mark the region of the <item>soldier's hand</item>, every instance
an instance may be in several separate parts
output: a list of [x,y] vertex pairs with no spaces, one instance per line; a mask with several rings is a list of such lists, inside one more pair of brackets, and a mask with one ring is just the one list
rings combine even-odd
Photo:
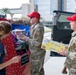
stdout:
[[22,36],[19,35],[18,38],[21,40],[26,41],[26,37],[28,37],[24,35]]
[[66,48],[61,48],[61,52],[58,53],[61,55],[66,55]]

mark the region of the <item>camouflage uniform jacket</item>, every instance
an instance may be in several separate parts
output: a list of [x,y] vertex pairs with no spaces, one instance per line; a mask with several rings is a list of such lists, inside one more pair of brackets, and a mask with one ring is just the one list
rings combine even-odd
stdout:
[[31,26],[30,31],[30,39],[28,36],[27,39],[26,39],[29,44],[31,52],[32,53],[36,52],[34,53],[36,53],[38,49],[38,52],[41,48],[43,38],[44,32],[44,28],[42,24],[41,23],[37,23],[39,24],[33,25]]
[[44,75],[43,65],[44,61],[45,54],[45,50],[41,49],[42,42],[43,40],[44,32],[44,28],[42,24],[41,23],[37,23],[39,24],[33,25],[31,26],[30,33],[30,38],[28,37],[27,36],[26,40],[29,44],[30,49],[31,53],[31,64],[32,70],[31,68],[32,72],[31,70],[31,75]]
[[68,51],[66,55],[66,57],[65,66],[69,69],[74,68],[72,69],[76,69],[76,32],[75,30],[72,34],[72,37],[70,41]]

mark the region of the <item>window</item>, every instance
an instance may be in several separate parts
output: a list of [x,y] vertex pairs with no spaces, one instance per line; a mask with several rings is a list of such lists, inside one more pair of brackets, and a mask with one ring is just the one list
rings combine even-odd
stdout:
[[64,15],[60,15],[60,17],[58,19],[57,24],[57,28],[60,29],[71,29],[70,26],[70,25],[66,18],[69,16]]

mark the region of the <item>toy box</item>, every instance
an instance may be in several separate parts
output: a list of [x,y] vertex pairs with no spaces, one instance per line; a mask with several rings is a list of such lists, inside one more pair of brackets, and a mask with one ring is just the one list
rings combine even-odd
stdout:
[[[42,43],[42,48],[45,48],[43,49],[48,50],[59,53],[59,52],[63,52],[61,50],[65,48],[69,48],[68,47],[68,45],[66,44],[61,43],[51,40],[45,39],[45,37]],[[67,50],[68,49],[66,49],[66,50]]]

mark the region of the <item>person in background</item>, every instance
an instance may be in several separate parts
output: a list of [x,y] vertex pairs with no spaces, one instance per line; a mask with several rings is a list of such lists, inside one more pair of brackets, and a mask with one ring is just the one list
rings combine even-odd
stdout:
[[[72,35],[69,45],[68,50],[62,49],[62,52],[59,54],[64,55],[66,55],[66,59],[64,65],[64,67],[62,73],[65,74],[67,73],[67,68],[69,71],[69,75],[76,75],[76,14],[72,15],[74,16],[68,17],[67,16],[67,20],[70,21],[70,25],[72,30],[74,30],[74,33],[73,31]],[[66,53],[66,51],[67,51],[67,52]]]
[[39,20],[40,20],[40,14],[37,12],[35,11],[27,15],[30,19],[31,26],[30,29],[30,38],[24,35],[23,37],[21,36],[19,36],[20,39],[28,42],[31,53],[31,62],[30,60],[31,64],[31,75],[44,75],[44,71],[43,66],[45,54],[45,50],[41,49],[42,41],[43,41],[44,29],[43,25],[41,24]]

